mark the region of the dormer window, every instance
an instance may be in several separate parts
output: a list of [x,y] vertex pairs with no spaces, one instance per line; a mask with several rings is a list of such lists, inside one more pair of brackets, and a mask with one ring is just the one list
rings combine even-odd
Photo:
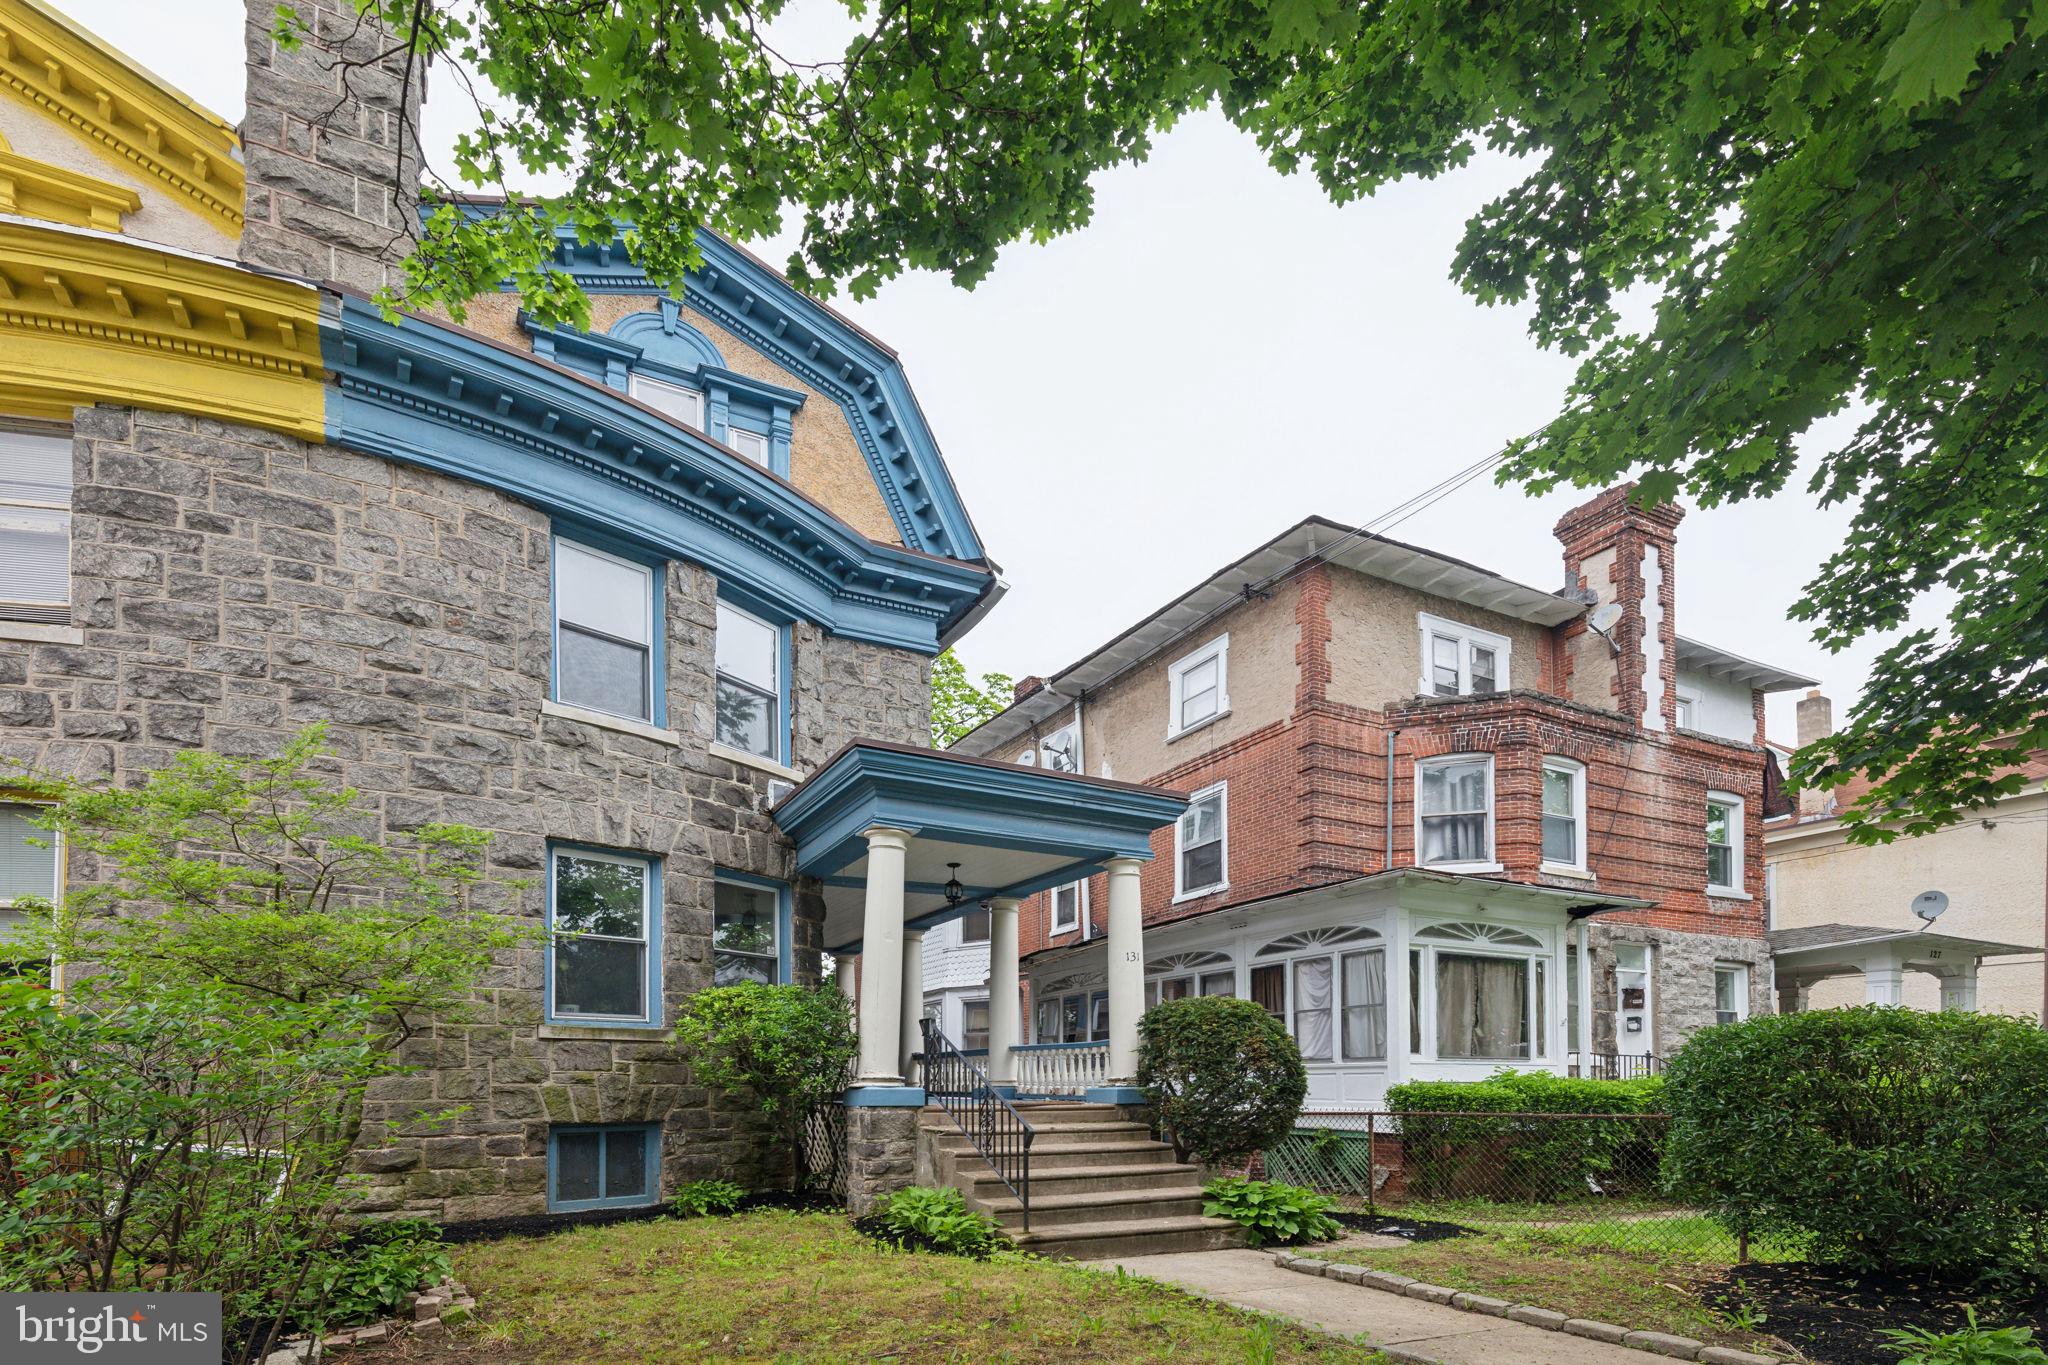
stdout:
[[1483,694],[1501,691],[1508,686],[1511,642],[1507,637],[1423,612],[1418,615],[1422,651],[1419,693],[1431,696],[1453,696]]
[[765,468],[770,465],[770,445],[767,435],[734,426],[728,426],[726,444],[745,458]]
[[704,397],[699,390],[635,372],[630,381],[630,396],[699,431],[705,430]]

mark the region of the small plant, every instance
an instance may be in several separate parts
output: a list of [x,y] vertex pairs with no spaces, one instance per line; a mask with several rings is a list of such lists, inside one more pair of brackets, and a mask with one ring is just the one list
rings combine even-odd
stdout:
[[678,1189],[672,1201],[673,1210],[681,1217],[700,1217],[727,1216],[737,1211],[745,1196],[745,1191],[734,1183],[719,1179],[700,1179],[686,1183]]
[[1328,1240],[1341,1234],[1343,1226],[1330,1216],[1335,1200],[1299,1186],[1227,1176],[1205,1185],[1205,1215],[1228,1218],[1244,1226],[1254,1247],[1270,1243],[1293,1244]]
[[1973,1307],[1966,1309],[1966,1327],[1945,1334],[1919,1328],[1885,1329],[1880,1333],[1892,1343],[1889,1348],[1902,1354],[1900,1365],[2048,1365],[2048,1353],[2033,1342],[2033,1329],[2025,1327],[1983,1328],[1978,1325]]
[[312,1297],[321,1302],[320,1326],[351,1325],[394,1315],[403,1308],[405,1295],[447,1277],[452,1267],[436,1226],[423,1220],[407,1219],[366,1224],[345,1242],[323,1254],[310,1274]]
[[994,1219],[968,1208],[958,1190],[914,1187],[892,1193],[863,1223],[864,1230],[904,1248],[930,1250],[982,1261],[1010,1244]]

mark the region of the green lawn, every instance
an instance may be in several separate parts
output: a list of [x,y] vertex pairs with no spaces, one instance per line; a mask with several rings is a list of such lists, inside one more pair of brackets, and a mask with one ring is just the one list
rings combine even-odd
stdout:
[[478,1297],[479,1319],[438,1342],[423,1337],[341,1357],[352,1362],[596,1365],[612,1362],[754,1361],[1036,1362],[1083,1365],[1135,1362],[1364,1365],[1383,1359],[1366,1348],[1196,1300],[1159,1286],[1014,1255],[988,1263],[886,1249],[854,1233],[841,1215],[762,1212],[726,1219],[639,1222],[455,1248],[456,1272]]

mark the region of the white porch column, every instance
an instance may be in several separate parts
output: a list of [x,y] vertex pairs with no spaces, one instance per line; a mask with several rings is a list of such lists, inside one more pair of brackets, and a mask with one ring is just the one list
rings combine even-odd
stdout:
[[841,995],[850,1000],[855,1000],[858,994],[857,983],[854,971],[855,956],[847,954],[834,954],[835,980]]
[[1106,968],[1109,1016],[1108,1065],[1107,1084],[1111,1087],[1127,1087],[1135,1084],[1138,1048],[1138,1022],[1144,1007],[1144,960],[1140,884],[1140,860],[1116,857],[1106,863],[1108,889],[1107,964]]
[[1941,1007],[1944,1011],[1973,1012],[1977,1009],[1978,961],[1973,960],[1939,976]]
[[1866,1004],[1897,1006],[1902,1003],[1903,973],[1902,965],[1894,954],[1880,953],[1866,958],[1863,967],[1866,989]]
[[868,845],[859,1009],[857,1086],[900,1086],[901,986],[904,921],[906,852],[911,835],[904,830],[876,826],[862,832]]
[[1020,902],[1015,899],[995,899],[990,901],[989,1044],[988,1076],[993,1087],[1014,1087],[1016,1082],[1016,1062],[1012,1049],[1023,1042],[1020,1012],[1018,953],[1018,914]]
[[1575,985],[1577,997],[1578,1035],[1570,1041],[1570,1047],[1579,1054],[1580,1076],[1592,1075],[1593,1003],[1593,962],[1590,941],[1589,917],[1581,917],[1576,924],[1577,971]]
[[923,943],[926,931],[905,929],[903,936],[901,978],[901,1038],[899,1054],[900,1071],[906,1083],[917,1084],[912,1067],[912,1057],[921,1050],[921,1032],[920,1021],[923,1015]]

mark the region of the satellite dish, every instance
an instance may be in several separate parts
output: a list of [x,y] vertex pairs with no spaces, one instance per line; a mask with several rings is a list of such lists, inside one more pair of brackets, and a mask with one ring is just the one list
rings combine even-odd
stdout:
[[1912,912],[1930,926],[1948,907],[1950,899],[1940,890],[1929,890],[1921,893],[1914,898],[1911,904]]
[[1623,611],[1619,604],[1610,602],[1595,608],[1589,619],[1589,623],[1594,630],[1604,635],[1610,630],[1619,619]]

